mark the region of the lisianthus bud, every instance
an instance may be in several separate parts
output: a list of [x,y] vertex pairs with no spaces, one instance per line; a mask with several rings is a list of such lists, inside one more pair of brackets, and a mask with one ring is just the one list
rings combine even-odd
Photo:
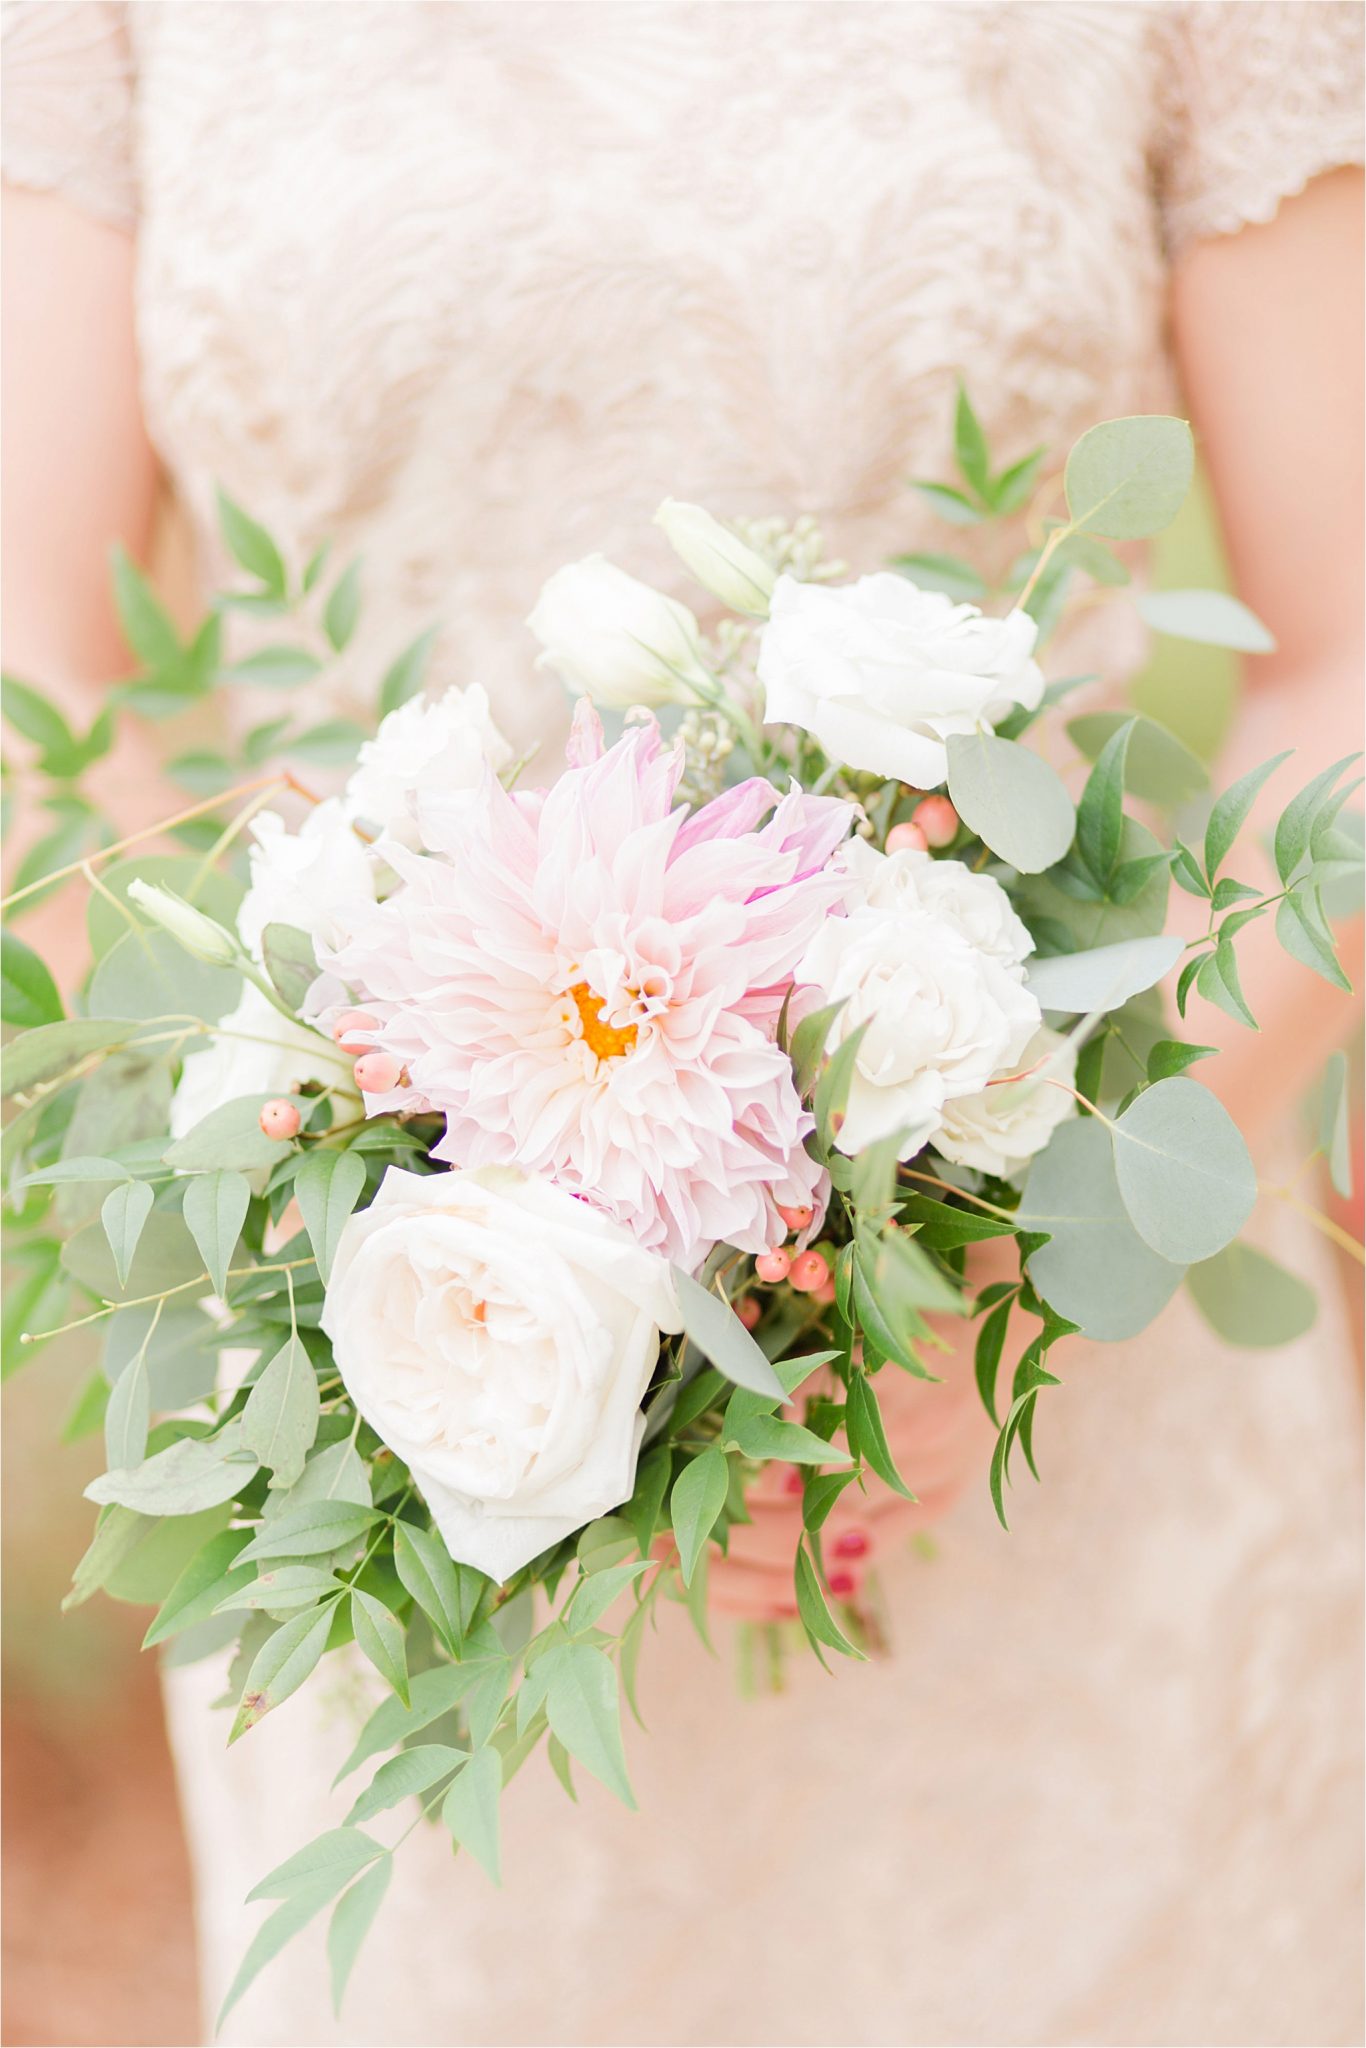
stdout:
[[770,563],[734,530],[695,504],[666,499],[655,515],[655,523],[661,527],[675,552],[696,578],[725,605],[753,616],[766,618],[777,573]]
[[623,572],[598,554],[559,570],[545,584],[527,624],[544,649],[542,661],[555,669],[570,690],[604,706],[625,710],[636,705],[652,707],[715,695],[705,666],[698,623],[687,608]]
[[197,958],[211,965],[230,965],[243,957],[243,949],[236,936],[173,892],[138,878],[129,883],[127,894],[153,922],[171,934],[183,948]]

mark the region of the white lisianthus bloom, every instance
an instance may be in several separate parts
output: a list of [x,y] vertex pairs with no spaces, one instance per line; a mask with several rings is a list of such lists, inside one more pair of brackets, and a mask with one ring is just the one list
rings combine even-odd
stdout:
[[264,811],[251,826],[255,844],[250,853],[250,884],[237,913],[238,932],[249,951],[259,962],[265,926],[277,922],[302,930],[328,946],[340,943],[356,910],[375,902],[374,857],[354,830],[341,799],[331,797],[312,809],[297,832],[290,832],[278,813]]
[[413,849],[441,844],[443,822],[479,785],[486,765],[497,773],[513,764],[513,749],[492,718],[486,690],[476,684],[467,688],[451,687],[439,698],[414,697],[384,718],[375,737],[361,746],[356,769],[347,783],[344,801],[347,812]]
[[636,1244],[629,1231],[548,1182],[498,1168],[419,1175],[391,1166],[372,1206],[349,1219],[338,1245],[322,1319],[339,1372],[360,1413],[412,1470],[451,1555],[502,1582],[544,1549],[630,1498],[643,1427],[640,1404],[657,1361],[660,1333],[680,1328],[669,1264]]
[[254,983],[245,983],[239,1003],[214,1026],[211,1038],[186,1057],[170,1108],[171,1137],[179,1140],[221,1105],[248,1096],[272,1097],[293,1094],[305,1082],[343,1083],[359,1104],[359,1094],[351,1086],[351,1062],[328,1037],[286,1018]]
[[1016,1066],[1006,1071],[1027,1074],[1018,1082],[1003,1077],[976,1095],[952,1099],[945,1106],[943,1123],[934,1140],[936,1148],[947,1160],[1010,1179],[1047,1145],[1059,1124],[1077,1113],[1075,1098],[1067,1092],[1075,1079],[1076,1047],[1055,1031],[1043,1026],[1025,1047]]
[[655,514],[655,523],[661,527],[672,548],[698,581],[722,602],[733,609],[758,617],[767,617],[777,574],[773,566],[735,530],[696,505],[667,498]]
[[545,584],[527,624],[544,650],[541,661],[556,670],[571,691],[610,708],[657,707],[670,702],[692,702],[711,691],[697,621],[687,608],[618,569],[599,554],[560,569]]
[[[822,1002],[844,1002],[827,1044],[831,1051],[861,1024],[869,1025],[858,1053],[838,1145],[849,1156],[898,1131],[904,1134],[898,1155],[908,1159],[941,1130],[948,1102],[979,1093],[993,1076],[1017,1062],[1041,1022],[1040,1006],[1024,985],[1023,958],[1031,943],[996,881],[951,862],[931,863],[921,853],[882,855],[856,841],[846,852],[851,881],[847,916],[830,915],[806,951],[795,979],[820,991]],[[946,889],[925,888],[920,864],[960,870]]]
[[886,570],[836,587],[780,578],[772,594],[769,622],[762,632],[757,672],[766,692],[765,722],[793,724],[811,733],[834,761],[923,788],[935,788],[947,778],[947,737],[990,728],[1016,706],[1037,707],[1045,682],[1034,657],[1036,622],[1019,609],[998,620]]

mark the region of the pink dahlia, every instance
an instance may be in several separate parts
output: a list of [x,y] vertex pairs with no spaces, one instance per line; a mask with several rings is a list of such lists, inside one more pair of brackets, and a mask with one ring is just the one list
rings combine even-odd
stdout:
[[402,886],[380,906],[366,906],[329,962],[378,1020],[373,1041],[407,1069],[404,1091],[370,1100],[372,1108],[425,1107],[445,1114],[447,1128],[435,1156],[465,1168],[503,1164],[548,1176],[628,1225],[641,1243],[693,1268],[719,1240],[756,1253],[784,1236],[776,1208],[822,1203],[823,1175],[802,1144],[811,1126],[773,1032],[797,960],[845,888],[829,864],[852,819],[849,805],[751,779],[695,812],[672,807],[682,759],[662,749],[656,726],[635,729],[605,752],[596,715],[584,704],[577,717],[569,771],[548,791],[509,795],[489,772],[476,799],[444,824],[438,858],[385,844]]

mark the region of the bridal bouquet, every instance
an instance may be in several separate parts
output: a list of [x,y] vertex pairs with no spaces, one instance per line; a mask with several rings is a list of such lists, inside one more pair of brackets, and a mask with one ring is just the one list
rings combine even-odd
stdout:
[[[1037,454],[997,474],[965,396],[956,417],[960,483],[921,486],[960,525],[1057,505],[992,593],[953,555],[910,557],[850,581],[810,526],[730,525],[671,501],[658,520],[681,560],[729,614],[708,638],[688,609],[593,557],[551,577],[528,623],[578,700],[564,775],[533,788],[476,681],[418,696],[425,641],[384,678],[378,732],[276,718],[246,734],[239,760],[201,748],[170,764],[196,802],[167,821],[173,852],[111,842],[80,781],[113,739],[113,711],[80,737],[36,691],[11,684],[6,714],[38,749],[56,825],[18,877],[16,914],[74,870],[87,879],[94,966],[70,1015],[36,952],[5,935],[7,1161],[17,1278],[9,1303],[31,1343],[60,1325],[103,1332],[103,1358],[73,1428],[104,1428],[108,1468],[87,1490],[100,1515],[70,1599],[101,1589],[156,1605],[146,1639],[178,1662],[231,1650],[229,1742],[245,1736],[337,1653],[366,1659],[382,1692],[340,1774],[371,1767],[342,1822],[265,1878],[253,1896],[273,1902],[228,1998],[327,1906],[337,1997],[390,1878],[390,1809],[431,1814],[496,1880],[501,1791],[540,1742],[568,1791],[581,1768],[631,1802],[619,1722],[659,1600],[685,1602],[705,1636],[709,1559],[726,1549],[762,1469],[777,1463],[796,1502],[790,1612],[818,1657],[866,1653],[857,1573],[826,1554],[856,1488],[910,1492],[889,1448],[879,1388],[899,1373],[935,1379],[942,1318],[977,1318],[976,1382],[998,1433],[988,1481],[1000,1518],[1015,1461],[1034,1467],[1034,1415],[1059,1337],[1132,1338],[1184,1283],[1223,1336],[1260,1345],[1298,1334],[1314,1313],[1305,1284],[1238,1237],[1259,1193],[1243,1137],[1192,1069],[1211,1050],[1180,1035],[1190,989],[1250,1025],[1235,954],[1239,932],[1269,914],[1288,953],[1342,986],[1327,915],[1361,866],[1339,762],[1298,790],[1274,827],[1275,884],[1247,881],[1236,841],[1272,761],[1209,802],[1201,763],[1151,719],[1093,710],[1047,741],[1082,767],[1069,781],[1026,739],[1082,677],[1045,684],[1038,647],[1077,585],[1128,581],[1108,542],[1151,535],[1176,513],[1192,474],[1190,431],[1175,418],[1120,419],[1085,435],[1050,488]],[[185,643],[126,561],[116,591],[140,669],[118,698],[135,715],[178,715],[223,682],[290,689],[349,644],[360,599],[355,567],[331,584],[321,555],[295,579],[269,535],[224,498],[225,538],[248,578]],[[1189,592],[1142,600],[1158,628],[1256,649],[1265,630],[1229,597]],[[224,669],[219,631],[234,608],[298,631]],[[1014,1277],[977,1286],[970,1253],[979,1239],[1013,1240]],[[1327,1077],[1322,1144],[1342,1174],[1342,1070]],[[1172,884],[1202,906],[1195,938],[1167,929]],[[339,795],[308,789],[309,765],[350,771]],[[1013,1374],[997,1385],[1010,1325],[1027,1333]],[[1153,811],[1175,814],[1188,836],[1159,839]]]

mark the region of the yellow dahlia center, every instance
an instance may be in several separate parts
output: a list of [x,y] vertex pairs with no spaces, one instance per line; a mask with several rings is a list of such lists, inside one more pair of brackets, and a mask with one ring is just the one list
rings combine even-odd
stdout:
[[599,1059],[608,1059],[622,1056],[634,1046],[638,1033],[634,1024],[617,1029],[603,1021],[601,999],[585,981],[571,985],[568,991],[580,1014],[582,1040]]

